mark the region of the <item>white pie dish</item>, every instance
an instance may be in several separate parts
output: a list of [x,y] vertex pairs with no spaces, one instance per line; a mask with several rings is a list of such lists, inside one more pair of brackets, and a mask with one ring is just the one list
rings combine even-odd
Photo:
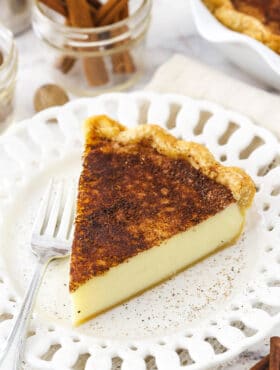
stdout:
[[201,0],[190,0],[192,14],[197,31],[202,37],[210,42],[234,63],[258,80],[268,86],[273,87],[278,90],[280,90],[280,56],[275,52],[260,42],[244,34],[237,32],[235,32],[226,27],[214,17]]
[[[80,171],[82,146],[81,125],[83,119],[92,114],[106,113],[130,127],[145,121],[156,123],[167,128],[176,136],[206,144],[215,156],[226,164],[242,166],[253,178],[259,188],[242,238],[237,244],[209,258],[157,287],[77,328],[71,328],[68,288],[68,260],[61,260],[51,264],[41,287],[30,328],[32,336],[28,337],[25,369],[40,369],[71,370],[76,362],[86,354],[86,365],[77,370],[101,369],[106,370],[117,369],[117,365],[122,361],[122,370],[138,370],[153,369],[152,364],[156,362],[158,370],[201,369],[209,368],[228,360],[266,336],[270,330],[280,321],[280,268],[279,216],[280,212],[280,168],[275,160],[280,156],[280,146],[275,137],[265,129],[253,125],[247,118],[206,101],[198,101],[178,95],[162,95],[145,92],[129,94],[110,94],[90,99],[79,99],[62,107],[49,109],[15,126],[0,138],[0,260],[0,346],[11,327],[10,317],[16,313],[29,280],[35,262],[28,245],[30,232],[38,203],[48,177],[76,177]],[[55,118],[58,123],[50,123]],[[257,145],[252,148],[252,141]]]

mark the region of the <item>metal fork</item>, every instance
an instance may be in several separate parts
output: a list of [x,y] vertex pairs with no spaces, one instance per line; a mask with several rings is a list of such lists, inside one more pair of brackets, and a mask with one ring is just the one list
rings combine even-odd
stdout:
[[70,187],[64,192],[64,181],[55,182],[51,180],[43,197],[34,223],[31,241],[31,245],[32,251],[37,258],[37,265],[17,319],[4,347],[0,352],[0,370],[20,370],[23,358],[27,327],[31,315],[33,304],[42,278],[49,262],[54,259],[67,256],[70,252],[71,242],[73,231],[74,206],[75,192],[75,185],[73,181]]

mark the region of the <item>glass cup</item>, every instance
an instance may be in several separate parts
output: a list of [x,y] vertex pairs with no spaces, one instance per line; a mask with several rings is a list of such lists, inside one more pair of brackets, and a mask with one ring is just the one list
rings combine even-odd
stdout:
[[31,10],[31,0],[1,0],[0,21],[15,34],[21,33],[25,30],[30,26]]

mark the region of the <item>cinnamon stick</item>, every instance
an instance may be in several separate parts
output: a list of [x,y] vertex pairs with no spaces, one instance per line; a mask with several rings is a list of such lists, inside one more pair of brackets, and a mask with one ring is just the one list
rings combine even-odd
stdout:
[[268,355],[263,358],[256,364],[253,367],[252,366],[250,370],[268,370],[269,368],[269,363],[270,355]]
[[[127,51],[123,53],[123,57],[125,66],[125,73],[134,73],[136,69],[133,59],[130,52]],[[127,1],[126,7],[123,10],[121,17],[121,19],[125,19],[128,18],[129,14],[128,3]],[[127,28],[126,25],[125,27]]]
[[102,25],[106,25],[106,23],[104,23],[104,18],[108,16],[108,14],[110,14],[117,5],[118,7],[118,3],[122,1],[123,0],[108,0],[107,2],[103,4],[101,8],[99,10],[97,16],[98,25],[100,26]]
[[[59,57],[58,57],[55,63],[55,67],[61,71],[62,73],[67,74],[73,67],[76,62],[76,58],[72,56],[67,55],[63,55]],[[65,25],[69,26],[70,24],[68,19],[66,19],[65,24]],[[68,9],[67,12],[68,14]]]
[[[86,0],[79,0],[81,1],[73,0],[65,0],[68,8],[68,18],[69,22],[72,26],[79,27],[94,27],[95,25],[91,16],[90,6],[88,4]],[[83,61],[84,70],[86,75],[87,81],[91,86],[98,86],[103,85],[108,82],[108,76],[104,61],[101,57],[86,57]],[[91,40],[94,41],[94,36],[92,36]]]
[[[131,73],[135,72],[135,65],[132,57],[130,52],[126,50],[119,53],[112,54],[113,72],[117,74],[127,73]],[[123,8],[119,11],[118,21],[125,19],[129,16],[128,4],[128,0],[125,0]],[[114,36],[116,36],[121,33],[123,33],[127,31],[127,26],[122,26],[121,29],[118,29],[114,31]],[[121,41],[123,42],[118,43],[118,45],[121,45],[125,42]]]
[[61,71],[62,73],[67,74],[73,67],[76,62],[76,58],[69,56],[65,55],[58,58],[55,63],[55,67]]
[[[115,16],[123,7],[126,1],[120,0],[110,0],[103,5],[97,0],[88,0],[87,2],[90,8],[90,11],[95,21],[96,26],[103,26],[111,24],[115,22]],[[64,17],[68,17],[68,13],[67,4],[66,0],[38,0],[44,4],[51,9],[55,11]]]
[[90,12],[90,8],[89,5],[86,0],[66,0],[66,4],[68,9],[68,20],[71,26],[85,28],[94,26],[93,23]]
[[269,370],[280,370],[280,337],[273,337],[271,338],[270,339],[270,353],[269,366]]
[[[68,9],[65,0],[40,0],[40,1],[53,10],[57,12],[63,16],[66,17],[66,25],[70,25],[70,23],[68,19]],[[57,59],[55,63],[55,67],[61,71],[62,73],[67,74],[73,67],[76,61],[76,58],[69,56],[65,55],[67,56],[62,56]],[[90,6],[91,15],[94,20],[97,10],[101,7],[102,3],[98,0],[88,0],[88,2]]]
[[270,354],[269,354],[252,367],[251,368],[250,370],[280,370],[280,337],[272,337],[270,340]]
[[[42,3],[51,9],[55,11],[61,15],[67,18],[68,16],[68,11],[67,7],[66,0],[38,0]],[[89,4],[92,17],[94,18],[97,11],[101,6],[102,4],[98,1],[100,0],[87,0],[88,4]]]

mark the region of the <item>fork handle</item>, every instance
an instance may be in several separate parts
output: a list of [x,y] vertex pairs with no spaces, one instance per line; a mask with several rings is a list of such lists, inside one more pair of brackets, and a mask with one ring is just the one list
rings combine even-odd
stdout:
[[1,370],[20,370],[24,352],[25,342],[26,336],[26,332],[31,314],[33,305],[41,280],[46,268],[48,261],[40,260],[35,269],[32,279],[18,315],[16,321],[3,349],[1,350],[0,355],[0,366]]

